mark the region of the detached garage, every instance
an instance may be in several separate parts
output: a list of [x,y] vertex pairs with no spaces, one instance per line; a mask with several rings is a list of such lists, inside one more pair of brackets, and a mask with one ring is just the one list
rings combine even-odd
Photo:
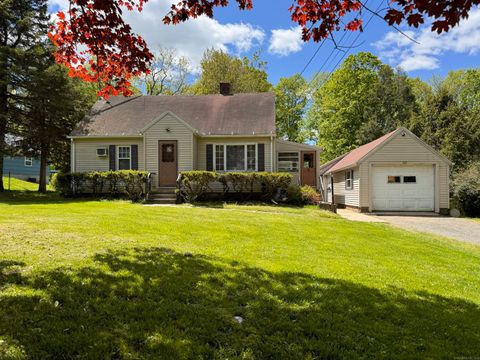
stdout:
[[410,211],[448,213],[449,207],[449,175],[450,161],[425,143],[408,130],[404,128],[400,128],[370,143],[364,145],[325,164],[320,167],[322,196],[325,201],[336,203],[340,207],[349,207],[363,212],[386,211]]

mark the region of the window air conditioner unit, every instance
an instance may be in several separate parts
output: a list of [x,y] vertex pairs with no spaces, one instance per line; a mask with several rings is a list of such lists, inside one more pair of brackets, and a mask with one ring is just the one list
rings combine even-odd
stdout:
[[108,149],[106,147],[96,148],[96,153],[98,157],[104,157],[108,156]]

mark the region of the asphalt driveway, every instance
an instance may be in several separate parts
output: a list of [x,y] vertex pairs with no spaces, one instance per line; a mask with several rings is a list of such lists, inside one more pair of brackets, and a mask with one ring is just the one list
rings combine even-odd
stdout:
[[432,217],[412,216],[373,216],[393,225],[406,229],[430,233],[455,239],[460,241],[478,244],[480,244],[480,223],[468,219],[437,216]]

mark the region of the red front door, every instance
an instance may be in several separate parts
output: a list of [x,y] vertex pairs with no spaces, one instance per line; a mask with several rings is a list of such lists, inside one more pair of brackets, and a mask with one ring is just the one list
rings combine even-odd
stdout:
[[175,186],[177,177],[177,140],[171,140],[167,141],[159,140],[159,186]]
[[306,151],[301,153],[301,185],[309,185],[316,188],[316,156],[315,152],[308,152]]

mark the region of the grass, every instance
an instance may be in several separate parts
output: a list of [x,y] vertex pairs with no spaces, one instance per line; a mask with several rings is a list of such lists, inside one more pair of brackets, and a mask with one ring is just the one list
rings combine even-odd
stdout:
[[[38,184],[21,180],[14,178],[3,177],[3,181],[5,188],[14,191],[37,191],[38,189]],[[48,185],[47,184],[47,188],[48,192],[54,190]]]
[[146,358],[181,359],[441,358],[476,357],[480,352],[480,291],[480,247],[399,230],[386,225],[350,222],[316,209],[253,205],[247,206],[212,204],[208,207],[151,207],[119,201],[83,201],[63,200],[53,193],[41,196],[13,192],[0,195],[0,359],[97,358],[135,359]]

